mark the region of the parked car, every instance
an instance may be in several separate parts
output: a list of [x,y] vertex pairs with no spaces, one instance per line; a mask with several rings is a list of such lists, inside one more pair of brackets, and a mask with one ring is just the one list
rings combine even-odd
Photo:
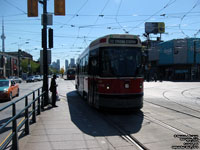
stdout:
[[40,75],[35,75],[34,78],[35,76],[35,81],[41,81],[41,79]]
[[17,83],[22,83],[22,79],[16,76],[10,76],[9,79],[12,80],[13,80]]
[[6,79],[0,79],[0,100],[13,100],[11,99],[15,96],[19,96],[19,85],[15,83],[15,82],[14,80]]
[[33,76],[29,76],[26,80],[27,84],[29,82],[35,82],[35,77]]
[[41,80],[43,80],[43,75],[41,75]]

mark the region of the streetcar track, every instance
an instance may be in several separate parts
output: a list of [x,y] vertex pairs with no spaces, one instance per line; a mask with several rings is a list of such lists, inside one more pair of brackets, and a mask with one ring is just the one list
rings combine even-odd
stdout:
[[[129,133],[127,133],[126,129],[123,129],[123,127],[118,126],[116,122],[104,113],[101,114],[103,115],[99,114],[103,120],[104,120],[119,132],[120,134],[119,136],[124,140],[131,143],[132,144],[138,148],[138,149],[143,150],[148,150],[148,148],[134,137],[134,136]],[[187,135],[189,134],[185,132],[164,122],[158,119],[154,118],[150,116],[144,115],[144,119],[145,119],[160,126],[161,126],[174,132],[183,135]],[[184,112],[171,108],[150,102],[146,100],[143,101],[145,101],[152,104],[162,107],[169,110],[175,111],[175,112],[190,116],[195,118],[200,119],[200,117]],[[170,99],[164,94],[168,92],[169,91],[165,91],[161,94],[163,94],[163,97],[169,101],[173,102],[184,107],[197,112],[200,112],[200,111],[194,109],[181,104],[173,101],[173,100]],[[137,115],[140,117],[141,117],[141,115]],[[74,84],[73,81],[72,84]],[[182,93],[184,93],[183,90]]]
[[145,115],[144,114],[144,118],[155,123],[164,127],[165,128],[180,134],[187,135],[189,134],[179,129],[177,129],[177,128],[170,125],[162,121],[152,117]]
[[[181,93],[185,98],[189,98],[194,99],[196,104],[199,105],[198,101],[199,102],[200,102],[200,98],[195,96],[193,96],[194,95],[189,92],[189,91],[195,89],[199,89],[200,87],[196,87],[198,88],[193,88],[187,89],[182,91]],[[191,97],[186,96],[184,93],[187,92],[188,91],[190,95],[191,95]]]
[[[103,113],[104,117],[102,117],[102,118],[118,131],[121,133],[121,138],[122,138],[127,141],[130,142],[138,147],[139,149],[144,150],[148,150],[148,148],[138,140],[132,135],[127,133],[127,131],[121,127],[120,127],[117,125],[118,123],[109,117],[107,117],[107,114]],[[178,134],[185,135],[189,135],[189,133],[186,133],[186,132],[179,129],[160,120],[152,117],[150,116],[144,115],[144,119],[145,119],[149,121],[165,128]],[[139,116],[139,117],[143,117],[139,114],[133,114]]]
[[[133,114],[138,116],[141,117],[145,117],[143,118],[149,121],[165,128],[169,130],[174,132],[176,134],[180,135],[184,135],[186,136],[191,134],[189,133],[188,133],[171,125],[153,117],[145,115],[144,116],[140,116],[142,115],[140,114],[136,113],[138,114]],[[127,131],[121,127],[117,126],[118,123],[115,121],[114,121],[110,118],[107,119],[105,116],[104,120],[105,120],[115,128],[121,133],[122,133],[122,136],[120,137],[125,138],[126,141],[127,139],[128,138],[126,137],[131,138],[127,140],[130,141],[134,144],[136,141],[136,145],[137,143],[139,147],[137,147],[142,149],[140,150],[145,150],[149,148],[147,148],[139,141],[133,136],[129,134],[126,133]],[[124,133],[125,135],[124,137],[123,135]]]
[[187,113],[181,111],[171,108],[158,104],[145,100],[144,101],[152,104],[157,106],[162,107],[166,109],[174,111],[178,113],[179,113],[192,117],[199,119],[200,119],[200,117]]
[[131,143],[141,150],[149,150],[148,148],[133,136],[132,135],[127,133],[128,132],[124,130],[126,129],[122,129],[122,127],[117,126],[115,122],[110,120],[113,120],[108,118],[106,113],[102,113],[103,116],[104,114],[104,117],[100,117],[104,120],[117,130],[117,131],[121,133],[120,137],[125,140]]
[[[121,134],[117,136],[121,137],[124,140],[129,143],[133,146],[135,146],[138,148],[136,149],[143,150],[150,150],[146,147],[134,137],[128,133],[123,129],[121,127],[117,126],[115,122],[108,118],[106,114],[102,112],[103,113],[99,113],[96,109],[93,109],[99,117],[100,118],[110,125],[113,128],[118,132]],[[111,145],[114,149],[116,149],[114,145],[111,144],[113,143],[111,143],[110,142],[109,139],[105,138],[108,143],[110,143]],[[81,101],[85,103],[83,104],[86,104],[87,107],[89,107],[88,104],[83,101]],[[76,110],[79,111],[81,110]]]
[[[106,113],[105,112],[99,113],[98,112],[96,109],[94,109],[97,114],[99,117],[100,118],[102,119],[107,123],[118,132],[121,134],[117,136],[121,137],[124,140],[129,143],[133,146],[135,146],[138,148],[136,149],[143,150],[149,150],[148,148],[133,136],[131,134],[127,133],[127,131],[118,126],[117,125],[114,121],[110,121],[113,119],[109,119]],[[112,143],[110,143],[109,139],[105,138],[107,142],[111,144],[113,148],[116,149],[114,145],[112,145]],[[72,83],[74,84],[73,81]],[[87,105],[88,107],[88,104]]]
[[176,102],[169,98],[165,95],[168,91],[169,93],[169,90],[166,91],[165,90],[162,94],[165,99],[172,102],[185,108],[189,109],[193,111],[195,111],[199,113],[200,113],[200,111],[197,110],[190,107],[184,105]]
[[[192,97],[187,97],[184,93],[191,90],[195,89],[199,89],[200,87],[194,87],[196,88],[192,88],[184,90],[181,92],[182,95],[187,98],[191,98]],[[198,99],[198,97],[193,96],[191,93],[190,94],[193,98]]]

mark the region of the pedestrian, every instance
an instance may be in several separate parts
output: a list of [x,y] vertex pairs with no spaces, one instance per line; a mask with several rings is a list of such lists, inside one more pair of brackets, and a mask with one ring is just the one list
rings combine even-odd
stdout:
[[56,76],[54,73],[52,80],[51,78],[51,83],[50,90],[52,93],[52,107],[58,107],[56,106],[56,102],[57,94],[56,96],[57,90],[56,77]]

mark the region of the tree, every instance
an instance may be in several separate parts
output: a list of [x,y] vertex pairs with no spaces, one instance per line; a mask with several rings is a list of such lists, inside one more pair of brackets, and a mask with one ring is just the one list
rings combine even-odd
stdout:
[[40,72],[40,64],[29,59],[22,59],[21,62],[22,72],[24,73],[28,73],[30,75],[35,74],[39,74]]
[[31,63],[31,70],[33,74],[38,74],[39,73],[38,70],[40,70],[40,64],[31,60],[30,65]]
[[22,71],[23,73],[27,73],[28,71],[28,59],[22,59],[21,62]]
[[49,67],[49,74],[58,74],[60,72],[58,70],[52,67]]
[[64,72],[64,68],[61,68],[60,73],[60,75],[61,73],[63,78]]

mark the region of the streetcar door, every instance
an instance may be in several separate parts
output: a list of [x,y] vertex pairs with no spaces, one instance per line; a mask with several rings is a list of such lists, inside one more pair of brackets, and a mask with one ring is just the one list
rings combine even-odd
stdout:
[[88,103],[92,105],[96,105],[97,103],[97,80],[96,78],[98,74],[98,52],[97,50],[93,50],[90,55],[89,62],[89,73],[90,77],[89,84],[88,96],[89,94],[88,99]]

